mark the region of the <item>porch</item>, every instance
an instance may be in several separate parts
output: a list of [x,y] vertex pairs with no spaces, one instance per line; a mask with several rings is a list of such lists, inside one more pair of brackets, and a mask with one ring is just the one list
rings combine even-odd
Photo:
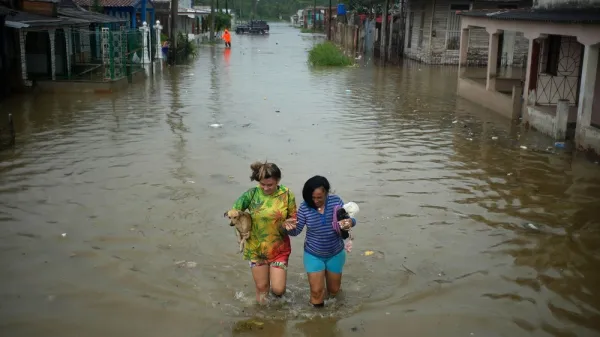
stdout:
[[[600,35],[600,13],[592,11],[551,12],[542,10],[508,10],[504,11],[475,11],[461,13],[461,37],[458,86],[458,94],[481,105],[486,106],[511,119],[522,119],[525,124],[559,140],[563,140],[573,135],[579,146],[596,148],[600,152],[600,86],[596,86],[596,79],[600,77],[598,62]],[[519,71],[513,67],[509,70],[500,68],[499,55],[503,54],[502,35],[509,31],[521,33],[528,41],[528,51],[525,57],[524,68]],[[472,29],[483,29],[488,33],[488,53],[485,71],[472,64],[469,43],[469,35]]]
[[[123,22],[116,18],[75,8],[60,8],[58,18],[17,11],[5,22],[8,29],[10,55],[18,61],[17,66],[11,68],[14,88],[36,86],[45,91],[53,91],[54,87],[72,88],[76,91],[90,90],[96,87],[104,87],[106,83],[117,82],[123,79],[134,78],[134,73],[141,69],[142,65],[135,61],[135,54],[141,51],[141,35],[139,31],[127,30],[120,26]],[[109,88],[116,88],[112,83]]]
[[[495,11],[510,8],[521,8],[531,6],[531,1],[525,0],[491,0],[479,1],[457,0],[407,0],[408,5],[405,23],[405,28],[406,35],[403,48],[405,57],[429,64],[447,65],[459,63],[459,55],[461,31],[461,16],[456,13],[462,11],[488,9]],[[504,48],[505,56],[502,61],[511,66],[514,59],[518,61],[520,55],[527,52],[527,43],[519,32],[506,32],[503,43],[511,48]],[[472,52],[476,54],[483,63],[487,58],[488,43],[487,32],[482,28],[473,28],[470,33],[469,40]]]

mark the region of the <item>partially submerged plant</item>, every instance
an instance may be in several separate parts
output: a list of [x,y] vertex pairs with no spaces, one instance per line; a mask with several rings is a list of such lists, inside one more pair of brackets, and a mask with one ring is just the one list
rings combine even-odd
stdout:
[[349,66],[354,64],[353,60],[349,57],[344,54],[338,47],[331,42],[327,41],[316,45],[309,51],[308,60],[311,65],[316,66]]

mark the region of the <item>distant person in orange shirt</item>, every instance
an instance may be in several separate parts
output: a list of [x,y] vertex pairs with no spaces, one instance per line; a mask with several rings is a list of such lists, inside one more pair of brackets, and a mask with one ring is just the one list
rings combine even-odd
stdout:
[[222,37],[225,42],[225,46],[230,48],[231,46],[231,36],[228,30],[226,29],[225,29],[223,34]]

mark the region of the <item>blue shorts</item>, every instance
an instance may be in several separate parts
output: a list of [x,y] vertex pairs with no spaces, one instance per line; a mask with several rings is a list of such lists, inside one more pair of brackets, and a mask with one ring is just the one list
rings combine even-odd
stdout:
[[318,257],[309,253],[305,251],[304,252],[303,260],[305,269],[307,273],[313,273],[323,271],[325,270],[330,272],[335,273],[341,274],[346,260],[346,253],[344,249],[341,252],[334,256],[327,258]]

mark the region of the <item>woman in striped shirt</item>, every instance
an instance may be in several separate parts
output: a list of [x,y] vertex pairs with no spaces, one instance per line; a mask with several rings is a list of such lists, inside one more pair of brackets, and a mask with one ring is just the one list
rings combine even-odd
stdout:
[[[342,274],[346,256],[343,239],[333,227],[334,211],[336,207],[341,207],[345,204],[339,196],[330,194],[330,185],[327,179],[321,176],[314,176],[305,183],[303,190],[303,202],[297,212],[297,223],[286,223],[285,226],[289,235],[296,236],[300,234],[304,227],[308,227],[304,247],[304,266],[307,273],[311,291],[310,302],[314,307],[324,307],[325,286],[330,296],[334,296],[340,291]],[[347,230],[356,225],[356,219],[340,220],[339,224],[342,229]]]

